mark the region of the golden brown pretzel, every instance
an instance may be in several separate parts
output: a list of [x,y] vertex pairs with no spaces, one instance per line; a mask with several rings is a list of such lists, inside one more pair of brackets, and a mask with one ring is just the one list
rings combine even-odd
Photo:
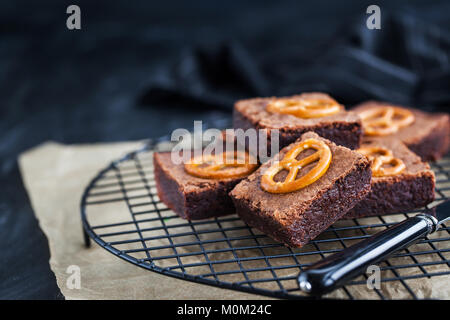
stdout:
[[382,106],[366,110],[359,113],[360,117],[361,117],[364,129],[366,135],[375,136],[383,136],[395,133],[401,128],[411,125],[415,119],[414,114],[410,111],[403,108],[391,106]]
[[194,176],[202,178],[211,179],[237,178],[246,176],[255,170],[257,166],[257,160],[248,153],[243,151],[235,151],[233,152],[226,152],[216,155],[202,155],[193,159],[188,163],[185,164],[185,168],[186,172]]
[[[363,147],[358,150],[358,152],[368,157],[371,162],[372,175],[375,177],[379,177],[397,175],[403,172],[406,168],[404,162],[400,159],[394,157],[393,153],[389,149],[381,147]],[[389,167],[382,167],[385,165],[392,165]]]
[[[287,152],[282,160],[274,162],[264,173],[261,179],[261,186],[263,190],[272,193],[286,193],[295,191],[305,187],[313,183],[322,177],[327,171],[331,163],[332,157],[331,151],[328,145],[321,140],[313,139],[308,139]],[[318,160],[318,163],[305,175],[297,179],[297,176],[301,168]],[[283,170],[287,170],[289,173],[283,182],[275,182],[274,179],[275,175]],[[300,160],[296,159],[300,153],[307,149],[312,149],[318,150],[313,154]]]
[[268,112],[275,113],[290,114],[302,118],[315,118],[329,116],[338,113],[343,107],[339,104],[333,99],[329,98],[299,98],[295,99],[291,98],[280,98],[269,102],[266,108]]

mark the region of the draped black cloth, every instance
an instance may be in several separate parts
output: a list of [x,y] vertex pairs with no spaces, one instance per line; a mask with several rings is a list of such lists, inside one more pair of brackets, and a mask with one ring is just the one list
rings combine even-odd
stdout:
[[170,80],[163,84],[157,81],[150,86],[141,100],[145,104],[181,104],[187,106],[194,104],[210,109],[215,108],[230,110],[235,100],[254,96],[279,96],[311,91],[321,91],[329,93],[340,101],[350,105],[369,99],[375,99],[419,107],[430,111],[450,107],[450,33],[407,14],[390,14],[382,16],[382,30],[369,30],[363,20],[357,20],[348,28],[341,29],[332,36],[313,46],[309,46],[307,42],[298,44],[284,43],[274,46],[268,46],[267,50],[252,53],[240,43],[231,41],[214,46],[193,48],[184,53],[168,72]]

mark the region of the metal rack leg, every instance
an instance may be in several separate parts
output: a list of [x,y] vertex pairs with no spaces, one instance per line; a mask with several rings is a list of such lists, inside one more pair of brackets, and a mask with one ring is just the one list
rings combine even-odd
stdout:
[[84,228],[82,229],[83,231],[83,235],[85,247],[88,248],[91,246],[91,240],[88,234]]

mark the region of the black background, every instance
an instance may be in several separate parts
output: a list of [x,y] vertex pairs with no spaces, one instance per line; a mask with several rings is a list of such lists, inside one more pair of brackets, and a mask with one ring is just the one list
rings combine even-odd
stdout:
[[[0,299],[48,299],[63,298],[48,265],[49,253],[46,239],[37,225],[17,168],[17,156],[23,151],[47,140],[69,143],[98,142],[140,139],[165,135],[177,128],[191,128],[194,120],[203,120],[213,126],[231,115],[232,102],[236,99],[254,96],[284,95],[313,90],[329,92],[344,104],[351,105],[366,99],[380,99],[411,105],[433,111],[446,110],[450,104],[450,3],[446,1],[278,1],[90,1],[2,1],[0,7]],[[382,30],[368,30],[365,25],[366,9],[371,3],[381,6]],[[81,7],[82,30],[71,31],[66,28],[66,7],[75,3]]]

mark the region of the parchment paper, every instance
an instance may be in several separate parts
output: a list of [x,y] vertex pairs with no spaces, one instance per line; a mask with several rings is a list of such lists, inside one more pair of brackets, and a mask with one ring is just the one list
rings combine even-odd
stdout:
[[[247,294],[193,283],[168,277],[139,268],[116,257],[100,247],[94,242],[89,250],[84,247],[79,205],[83,189],[93,176],[111,161],[142,145],[138,142],[91,145],[75,145],[67,146],[50,142],[22,154],[19,159],[21,173],[34,210],[40,225],[48,240],[51,254],[50,266],[56,277],[58,285],[66,299],[257,299],[261,296]],[[69,289],[66,283],[71,274],[66,272],[70,265],[79,266],[81,274],[81,289]]]
[[[50,267],[55,274],[59,288],[67,299],[251,299],[258,299],[263,297],[189,282],[168,277],[139,268],[116,257],[100,247],[94,241],[91,248],[85,249],[83,242],[79,206],[82,193],[88,182],[111,161],[140,146],[141,142],[83,145],[64,145],[48,142],[22,154],[19,159],[20,170],[34,210],[41,227],[49,242],[50,252]],[[447,299],[450,295],[450,276],[442,276],[429,278],[405,280],[418,297]],[[398,299],[411,298],[400,282],[382,282],[380,291],[387,297]],[[349,286],[350,293],[357,299],[378,299],[376,293],[365,285]],[[67,270],[71,266],[79,266],[81,274],[80,289],[71,288],[66,284],[72,274]],[[441,265],[426,266],[428,272],[436,272],[448,270],[448,265]],[[411,264],[410,257],[392,259],[393,264]],[[327,296],[335,298],[346,298],[346,293],[340,290]],[[104,216],[120,214],[120,212],[108,211],[106,206],[100,214]],[[425,255],[420,258],[421,262],[432,261],[432,258]],[[382,272],[382,277],[393,277],[392,271]],[[405,275],[418,270],[405,269],[400,274]],[[289,275],[290,270],[286,270],[284,275]],[[423,250],[429,249],[425,244]]]

